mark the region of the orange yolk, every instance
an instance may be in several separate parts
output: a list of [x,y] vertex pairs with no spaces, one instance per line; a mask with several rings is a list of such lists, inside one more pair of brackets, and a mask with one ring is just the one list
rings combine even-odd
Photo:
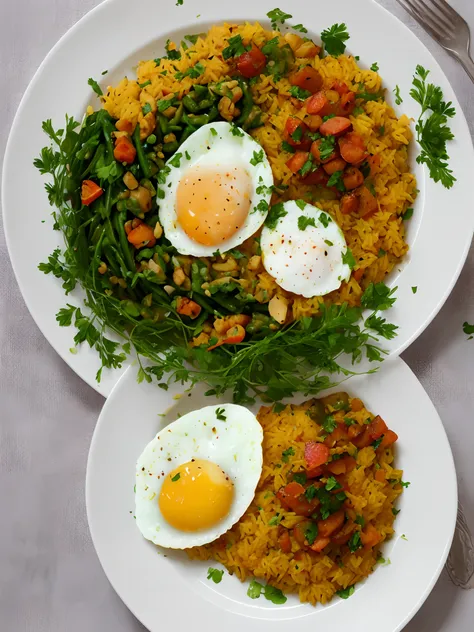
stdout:
[[190,532],[208,528],[220,522],[229,512],[233,500],[234,490],[233,483],[221,468],[212,462],[205,460],[194,459],[180,466],[167,475],[163,483],[159,498],[159,505],[161,513],[168,523],[177,529]]
[[218,246],[234,235],[244,224],[250,210],[251,178],[245,169],[237,167],[216,169],[216,168],[201,168],[197,166],[187,171],[177,187],[176,210],[178,222],[187,235],[194,241],[207,246]]

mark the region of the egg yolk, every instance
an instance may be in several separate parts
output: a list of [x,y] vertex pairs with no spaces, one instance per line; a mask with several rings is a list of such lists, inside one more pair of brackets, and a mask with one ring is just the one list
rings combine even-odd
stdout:
[[208,246],[217,246],[232,237],[244,224],[250,210],[251,196],[251,179],[249,174],[244,168],[236,167],[218,169],[214,168],[202,168],[197,166],[188,170],[180,181],[176,192],[176,210],[178,223],[190,239],[200,244]]
[[193,460],[180,466],[167,475],[163,483],[159,498],[159,505],[161,513],[168,523],[177,529],[190,532],[208,528],[220,522],[229,512],[233,500],[234,488],[232,481],[218,465],[206,460],[193,459]]

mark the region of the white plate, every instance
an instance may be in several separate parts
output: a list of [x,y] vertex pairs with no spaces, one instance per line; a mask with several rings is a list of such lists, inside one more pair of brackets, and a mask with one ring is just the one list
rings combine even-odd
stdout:
[[[15,273],[30,312],[47,339],[70,366],[95,389],[107,396],[123,370],[105,371],[100,386],[94,381],[99,362],[95,352],[85,348],[76,355],[71,354],[73,331],[57,326],[54,315],[67,301],[81,304],[81,291],[66,299],[59,281],[38,271],[36,266],[62,243],[61,235],[52,231],[43,179],[32,163],[46,142],[41,126],[42,121],[50,117],[57,126],[62,124],[66,112],[80,119],[92,95],[86,79],[93,76],[104,86],[132,73],[138,60],[159,57],[168,37],[180,40],[185,34],[205,31],[212,23],[223,21],[261,20],[269,25],[266,13],[275,7],[275,0],[240,0],[234,4],[211,0],[184,0],[183,6],[176,6],[175,1],[135,0],[132,11],[138,18],[131,19],[131,0],[109,0],[90,12],[61,39],[41,65],[23,98],[13,125],[6,152],[3,179],[3,202],[6,236]],[[420,108],[408,95],[416,63],[431,70],[430,79],[442,87],[446,99],[454,102],[458,113],[451,126],[457,139],[449,144],[450,163],[459,181],[450,192],[430,180],[424,167],[415,167],[421,193],[408,227],[408,240],[411,250],[403,265],[390,277],[390,284],[399,286],[397,304],[388,316],[400,326],[398,337],[384,345],[393,356],[399,354],[424,330],[447,298],[463,266],[472,236],[474,217],[471,207],[474,154],[466,121],[452,89],[437,63],[421,42],[397,19],[371,0],[341,0],[324,3],[309,3],[305,0],[291,0],[286,8],[292,11],[294,24],[302,22],[316,34],[336,22],[346,22],[350,35],[349,50],[359,56],[366,67],[377,61],[389,92],[398,84],[404,98],[403,111],[415,118]],[[419,287],[416,295],[412,294],[411,286]],[[104,79],[100,73],[109,70]]]
[[[290,595],[285,606],[273,606],[270,602],[250,600],[246,595],[247,585],[226,573],[218,586],[206,579],[208,567],[217,563],[189,561],[183,552],[159,550],[142,537],[133,519],[135,466],[139,454],[156,433],[179,415],[218,401],[203,395],[204,388],[196,388],[176,401],[177,388],[166,392],[146,383],[137,384],[132,367],[125,373],[106,401],[95,430],[89,456],[86,481],[86,501],[89,524],[94,544],[104,570],[116,591],[129,608],[151,632],[160,632],[164,629],[184,630],[192,627],[198,631],[224,629],[228,632],[241,632],[243,625],[248,632],[288,632],[290,620],[298,618],[297,627],[302,632],[321,630],[350,630],[354,632],[394,632],[401,629],[414,615],[430,592],[444,565],[454,533],[457,507],[456,475],[450,447],[439,416],[418,380],[401,359],[392,359],[376,376],[355,378],[348,383],[349,394],[360,396],[370,411],[381,415],[398,434],[397,465],[404,470],[404,479],[411,483],[402,496],[399,505],[401,511],[395,522],[396,535],[383,549],[384,557],[391,559],[391,565],[377,568],[346,602],[336,597],[329,605],[314,608]],[[208,625],[211,620],[219,621],[219,625]]]

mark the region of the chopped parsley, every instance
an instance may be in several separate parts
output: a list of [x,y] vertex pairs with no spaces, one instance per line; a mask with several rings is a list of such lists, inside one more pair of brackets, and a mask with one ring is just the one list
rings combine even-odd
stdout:
[[370,283],[363,295],[361,300],[362,306],[368,309],[383,311],[389,309],[394,303],[396,299],[392,296],[396,290],[396,287],[391,289],[382,282],[378,283]]
[[405,488],[407,488],[412,483],[408,482],[400,481],[400,485]]
[[218,134],[217,130],[214,128],[210,128],[210,131],[213,136],[217,136]]
[[245,47],[243,41],[241,35],[236,35],[236,36],[229,38],[227,47],[223,49],[222,53],[224,60],[234,57],[239,56],[251,49],[251,46]]
[[347,599],[354,593],[355,589],[355,585],[354,585],[347,587],[347,588],[336,591],[336,594],[343,599]]
[[351,537],[349,541],[348,542],[348,547],[352,554],[353,553],[357,551],[357,550],[363,546],[361,540],[360,531],[356,531]]
[[313,522],[305,529],[304,534],[305,538],[308,542],[309,546],[311,546],[314,542],[318,534],[318,527],[316,523]]
[[342,488],[341,484],[339,483],[335,477],[331,476],[332,477],[329,477],[326,483],[325,490],[330,491],[340,489]]
[[221,421],[226,421],[227,419],[226,415],[225,414],[225,409],[223,408],[217,408],[216,411],[216,418]]
[[237,126],[235,124],[231,124],[231,131],[232,135],[238,137],[242,137],[244,136],[244,132]]
[[247,595],[251,598],[254,599],[259,598],[263,589],[263,585],[256,581],[257,580],[252,580],[249,585],[249,587],[247,591]]
[[170,48],[171,40],[168,39],[165,46],[165,50],[167,54],[168,59],[173,60],[177,60],[181,59],[181,54],[179,50],[173,49]]
[[393,339],[397,334],[398,326],[386,322],[386,319],[383,318],[372,313],[365,321],[365,326],[370,329],[377,332],[381,336],[389,340]]
[[312,170],[313,164],[313,157],[311,153],[310,153],[307,160],[299,171],[299,173],[303,178]]
[[400,509],[392,508],[392,513],[394,516],[398,515],[398,512],[399,514],[401,510]]
[[278,526],[282,518],[282,516],[278,513],[270,519],[268,523],[269,526]]
[[335,137],[330,135],[321,139],[318,147],[321,161],[323,162],[331,156],[334,151],[335,145]]
[[263,149],[258,152],[254,151],[252,159],[250,159],[250,164],[254,165],[255,166],[264,160],[264,151]]
[[217,584],[221,582],[223,577],[224,571],[210,567],[208,569],[208,573],[207,578],[208,580],[212,580],[215,584]]
[[353,425],[357,423],[354,419],[350,418],[344,418],[344,423],[348,426],[349,426]]
[[396,85],[393,91],[395,95],[395,102],[398,106],[399,105],[403,102],[403,100],[400,93],[400,89],[398,85]]
[[272,206],[271,207],[267,217],[265,221],[265,225],[271,230],[275,229],[277,225],[279,220],[287,215],[287,211],[284,209],[284,205],[280,202]]
[[417,286],[412,286],[411,289],[413,294],[416,294],[417,292],[417,288],[418,290]]
[[365,113],[365,111],[361,106],[357,106],[353,111],[353,115],[356,116],[360,115]]
[[412,208],[407,208],[403,215],[402,216],[403,221],[409,220],[413,215],[414,211],[414,209]]
[[328,187],[335,186],[338,191],[343,192],[346,190],[343,179],[343,174],[342,169],[338,171],[334,172],[329,179],[327,185]]
[[311,96],[311,92],[307,90],[301,88],[297,86],[291,86],[289,91],[291,96],[298,99],[302,101],[306,100],[307,98]]
[[399,537],[402,537],[400,538],[406,541],[408,541],[408,539],[405,534],[403,534]]
[[280,589],[278,589],[268,584],[264,586],[255,580],[252,580],[247,591],[247,595],[252,599],[256,599],[260,597],[262,593],[266,599],[277,605],[284,604],[287,600],[287,599]]
[[370,70],[374,72],[378,72],[379,68],[378,63],[376,62],[371,65]]
[[307,204],[304,200],[300,199],[299,199],[295,201],[296,205],[301,209],[299,210],[303,210],[306,208]]
[[292,154],[295,153],[295,148],[290,145],[287,141],[283,141],[281,144],[281,148],[282,150]]
[[297,472],[293,474],[293,480],[298,483],[302,485],[304,485],[307,481],[307,476],[305,472]]
[[379,134],[380,136],[384,136],[385,134],[385,126],[380,126],[379,129]]
[[152,108],[150,103],[145,103],[145,104],[142,108],[142,112],[145,116],[152,111]]
[[293,18],[291,14],[286,13],[278,8],[276,8],[266,13],[267,17],[271,20],[271,25],[273,30],[279,30],[278,24],[283,25],[287,19]]
[[93,78],[89,78],[88,81],[89,86],[93,89],[92,90],[99,96],[103,96],[103,92],[98,83]]
[[356,261],[354,257],[350,248],[347,248],[346,252],[342,254],[342,262],[343,264],[347,264],[352,271],[356,265]]
[[307,500],[310,501],[314,499],[317,494],[317,488],[313,485],[312,484],[306,489],[304,494]]
[[199,34],[194,34],[192,35],[186,35],[185,34],[184,39],[188,41],[192,44],[195,45],[199,37]]
[[331,434],[335,429],[337,427],[337,423],[333,415],[326,415],[326,416],[321,425],[324,430],[327,434]]
[[282,452],[282,460],[284,463],[288,463],[289,459],[290,456],[294,456],[295,454],[294,448],[292,447],[290,447]]
[[188,76],[193,79],[198,77],[202,75],[205,71],[205,66],[201,62],[197,62],[194,66],[187,69],[184,73],[178,71],[175,75],[176,80],[180,80]]
[[357,515],[355,519],[355,523],[361,526],[362,527],[364,527],[365,523],[365,520],[363,516],[361,515]]
[[175,476],[171,477],[171,481],[173,482],[177,482],[180,478],[180,473],[178,472]]
[[323,212],[321,212],[318,219],[325,229],[326,228],[327,228],[329,224],[332,220],[330,216]]
[[448,120],[456,115],[456,111],[452,103],[443,101],[442,88],[426,81],[430,72],[418,64],[413,80],[413,87],[410,91],[410,96],[421,105],[421,112],[415,127],[417,134],[417,140],[421,148],[421,152],[416,159],[419,164],[426,164],[432,179],[436,182],[440,182],[446,188],[451,188],[456,180],[448,163],[447,142],[455,138],[448,124]]
[[298,24],[296,25],[291,27],[293,30],[304,33],[307,33],[308,31],[302,24]]
[[383,435],[377,439],[374,442],[373,440],[372,447],[375,449],[373,450],[377,450],[382,442],[384,437],[384,435]]
[[343,54],[346,48],[345,42],[350,38],[345,23],[338,24],[336,23],[321,33],[321,40],[323,41],[327,54],[331,55],[336,57]]
[[303,130],[301,125],[298,125],[294,131],[290,134],[292,140],[296,142],[300,142],[302,138],[303,134]]
[[467,339],[469,340],[473,339],[474,335],[474,325],[469,324],[466,320],[463,324],[463,332],[470,337]]
[[280,402],[276,402],[273,406],[273,412],[277,414],[283,411],[286,407],[286,405]]
[[387,254],[385,250],[381,248],[379,248],[378,254],[378,258],[380,258],[386,255]]
[[252,212],[258,211],[262,213],[262,214],[266,214],[268,211],[269,204],[263,199],[258,202],[258,203],[254,208]]
[[311,226],[316,227],[315,220],[313,217],[309,217],[302,215],[298,217],[298,228],[303,231],[309,226]]
[[151,80],[148,80],[142,83],[138,84],[138,86],[142,89],[151,84]]

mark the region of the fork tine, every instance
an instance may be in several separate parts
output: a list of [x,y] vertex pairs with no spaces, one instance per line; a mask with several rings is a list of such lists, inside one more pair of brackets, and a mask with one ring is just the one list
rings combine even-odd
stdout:
[[431,0],[438,10],[446,19],[451,21],[458,20],[461,16],[444,0]]
[[[453,34],[454,30],[453,22],[445,17],[439,13],[433,10],[433,7],[428,5],[426,0],[417,0],[415,1],[424,6],[424,10],[427,14],[427,15],[434,23],[439,23],[440,31],[443,26],[445,30],[451,34]],[[428,0],[428,3],[435,4],[435,0]]]
[[439,31],[434,29],[426,20],[412,0],[398,0],[399,2],[412,17],[425,28],[425,29],[434,39],[438,41],[440,37]]

